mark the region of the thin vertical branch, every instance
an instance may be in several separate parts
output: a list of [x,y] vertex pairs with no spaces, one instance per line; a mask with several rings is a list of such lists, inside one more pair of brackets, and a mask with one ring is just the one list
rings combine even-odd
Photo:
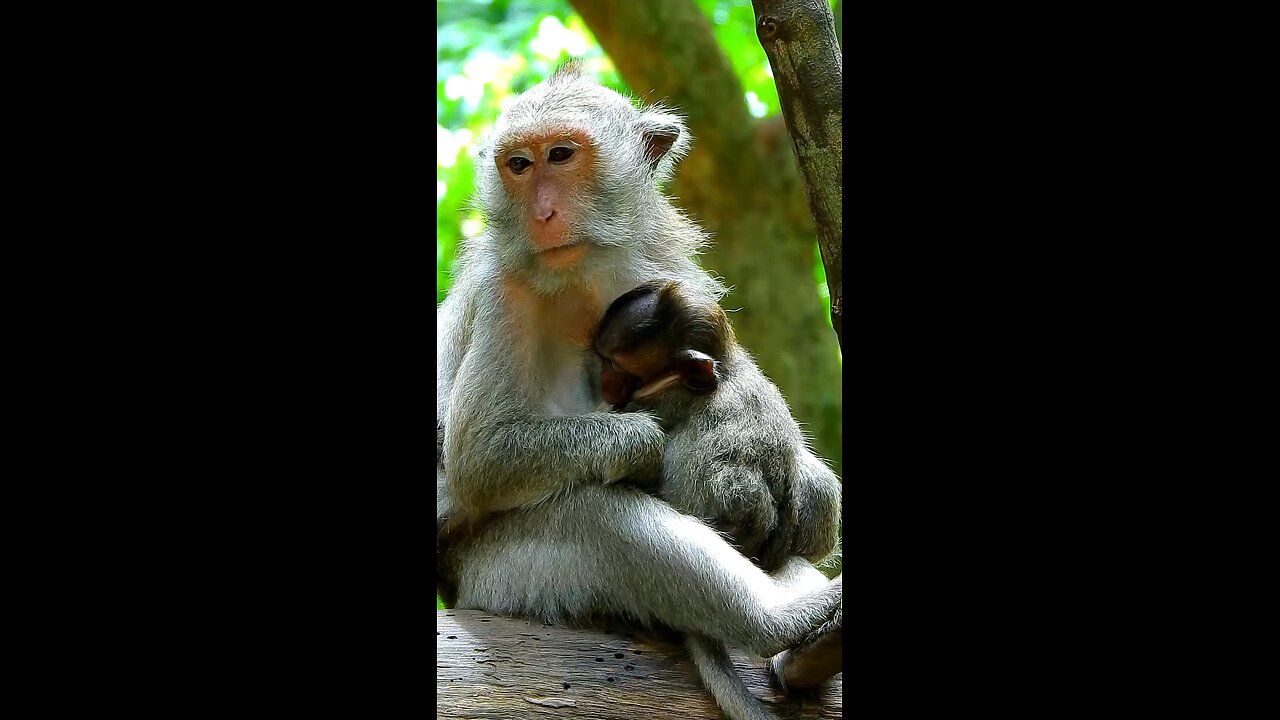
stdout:
[[811,212],[814,217],[830,295],[832,324],[842,347],[842,59],[833,16],[827,0],[753,0],[757,35],[770,62],[792,146],[804,179]]

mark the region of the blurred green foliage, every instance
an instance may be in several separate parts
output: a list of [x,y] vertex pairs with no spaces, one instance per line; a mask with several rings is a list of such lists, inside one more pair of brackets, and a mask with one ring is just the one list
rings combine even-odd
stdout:
[[[630,91],[581,18],[572,9],[567,0],[458,0],[437,3],[437,217],[437,304],[443,301],[450,284],[449,270],[461,240],[483,229],[481,216],[469,205],[474,191],[474,149],[510,99],[548,76],[560,62],[570,57],[580,58],[598,81],[624,94]],[[694,0],[711,21],[715,38],[743,83],[743,101],[754,116],[765,117],[779,112],[778,98],[768,61],[754,33],[754,13],[749,0]],[[825,275],[819,257],[815,253],[818,293],[826,297]]]
[[[437,305],[445,299],[451,280],[449,271],[461,240],[483,230],[481,215],[470,205],[474,189],[474,150],[510,99],[547,77],[560,62],[573,56],[583,60],[586,68],[599,82],[624,94],[631,93],[587,27],[566,0],[456,0],[437,3],[437,183]],[[747,109],[758,118],[779,113],[777,91],[767,59],[754,32],[754,14],[750,0],[694,0],[711,21],[715,38],[741,80]],[[816,290],[822,298],[828,297],[824,271],[815,241],[814,250]],[[445,608],[437,597],[437,608]]]

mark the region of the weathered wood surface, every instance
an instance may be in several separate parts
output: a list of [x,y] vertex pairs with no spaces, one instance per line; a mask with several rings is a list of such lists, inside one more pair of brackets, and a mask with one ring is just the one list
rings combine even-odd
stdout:
[[[621,628],[597,630],[545,626],[539,621],[507,618],[477,611],[437,610],[437,717],[443,720],[506,720],[548,718],[606,720],[723,720],[724,716],[702,686],[696,670],[678,642]],[[752,693],[763,700],[778,720],[841,718],[842,688],[839,675],[803,699],[787,698],[770,680],[763,660],[733,653],[737,669]]]

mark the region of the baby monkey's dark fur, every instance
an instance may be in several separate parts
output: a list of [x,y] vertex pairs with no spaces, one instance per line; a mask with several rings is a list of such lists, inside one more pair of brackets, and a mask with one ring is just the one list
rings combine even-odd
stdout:
[[[658,416],[668,434],[660,496],[675,509],[702,519],[724,535],[763,570],[790,578],[798,586],[821,587],[822,575],[797,559],[797,555],[815,563],[829,556],[837,540],[841,488],[835,476],[809,449],[781,394],[736,341],[727,317],[712,297],[683,290],[677,282],[657,279],[643,284],[619,297],[608,309],[598,329],[594,345],[601,358],[601,395],[618,410],[647,410]],[[736,673],[724,644],[699,633],[688,633],[685,643],[706,685],[726,713],[736,720],[767,718],[768,712],[747,690]]]
[[668,434],[660,495],[677,509],[709,521],[764,570],[774,571],[793,555],[818,563],[830,555],[837,541],[840,499],[840,483],[830,469],[810,451],[779,390],[767,379],[735,338],[724,311],[707,295],[684,291],[678,282],[655,280],[641,285],[618,298],[607,310],[596,335],[595,349],[602,358],[602,396],[617,409],[648,410],[660,418]]

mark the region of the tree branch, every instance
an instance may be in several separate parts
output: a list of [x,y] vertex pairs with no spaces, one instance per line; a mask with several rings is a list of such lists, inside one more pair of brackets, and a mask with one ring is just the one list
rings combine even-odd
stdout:
[[832,325],[842,345],[842,60],[830,8],[825,0],[753,0],[757,33],[772,68],[793,149],[804,179],[811,212],[814,217],[831,300]]
[[[704,689],[695,668],[674,638],[659,638],[633,632],[628,628],[598,630],[543,626],[542,622],[502,617],[477,611],[437,610],[437,716],[457,718],[541,718],[609,720],[634,720],[638,718],[721,718],[713,697]],[[777,720],[798,720],[802,718],[839,718],[842,714],[842,686],[839,678],[802,699],[787,698],[772,681],[763,660],[733,653],[735,667],[753,695],[763,700]]]

